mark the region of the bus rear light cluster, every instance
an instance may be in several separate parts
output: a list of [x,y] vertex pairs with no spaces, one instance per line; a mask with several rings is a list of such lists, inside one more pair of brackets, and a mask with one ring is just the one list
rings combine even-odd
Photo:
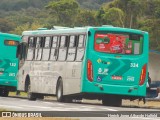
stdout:
[[87,62],[87,77],[90,82],[94,81],[93,80],[93,68],[92,63],[89,59]]
[[139,85],[143,85],[145,81],[146,77],[147,67],[146,63],[143,67],[141,72]]

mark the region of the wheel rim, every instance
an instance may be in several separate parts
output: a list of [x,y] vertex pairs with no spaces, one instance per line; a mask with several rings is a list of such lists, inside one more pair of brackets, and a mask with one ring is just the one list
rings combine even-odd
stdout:
[[57,98],[60,99],[62,95],[62,93],[61,88],[62,90],[61,85],[60,83],[58,89],[57,94]]

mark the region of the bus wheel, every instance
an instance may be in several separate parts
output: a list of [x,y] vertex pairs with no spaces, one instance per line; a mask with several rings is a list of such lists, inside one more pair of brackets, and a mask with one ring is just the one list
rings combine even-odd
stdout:
[[122,104],[122,99],[117,97],[108,97],[103,99],[102,100],[102,104],[105,106],[113,106],[120,107]]
[[39,99],[44,99],[44,95],[40,94],[36,94],[36,97]]
[[68,96],[65,96],[64,98],[63,96],[64,102],[68,103],[72,103],[73,101],[72,97]]
[[3,97],[8,97],[9,93],[9,91],[5,89],[1,89],[1,91],[0,95]]
[[60,102],[64,102],[63,91],[63,86],[62,79],[60,78],[57,84],[56,93],[57,101]]
[[36,98],[35,94],[31,92],[31,85],[30,84],[28,85],[27,94],[29,96],[27,96],[29,100],[36,100]]

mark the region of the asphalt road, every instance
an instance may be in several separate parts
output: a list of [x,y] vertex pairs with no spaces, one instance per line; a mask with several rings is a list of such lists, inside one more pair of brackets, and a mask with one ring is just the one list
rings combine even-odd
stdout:
[[[25,98],[9,97],[0,97],[0,107],[1,109],[5,109],[8,111],[20,112],[21,114],[22,115],[34,112],[35,113],[37,113],[38,117],[42,116],[43,117],[71,117],[78,118],[81,120],[113,120],[117,119],[128,120],[139,120],[141,119],[146,120],[144,119],[151,120],[160,120],[160,110],[155,109],[137,108],[131,107],[133,108],[127,107],[114,107],[104,106],[100,104],[92,103],[93,104],[87,103],[60,103],[55,100],[43,100],[29,101],[29,100]],[[17,117],[18,114],[14,113],[16,114],[13,114],[14,117]]]
[[0,108],[4,108],[8,110],[25,111],[157,111],[157,109],[151,109],[141,108],[137,108],[131,107],[133,108],[127,107],[114,107],[104,106],[100,104],[94,103],[84,103],[86,102],[80,103],[60,103],[55,100],[41,100],[31,101],[25,98],[13,97],[0,97]]

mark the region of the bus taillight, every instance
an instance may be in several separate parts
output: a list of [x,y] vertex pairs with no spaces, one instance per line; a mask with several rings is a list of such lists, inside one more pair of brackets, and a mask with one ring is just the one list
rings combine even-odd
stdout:
[[146,77],[147,64],[146,66],[146,63],[143,67],[141,72],[139,85],[143,85],[145,81]]
[[88,80],[92,82],[93,80],[93,69],[92,62],[89,60],[88,59],[87,66],[87,76]]

